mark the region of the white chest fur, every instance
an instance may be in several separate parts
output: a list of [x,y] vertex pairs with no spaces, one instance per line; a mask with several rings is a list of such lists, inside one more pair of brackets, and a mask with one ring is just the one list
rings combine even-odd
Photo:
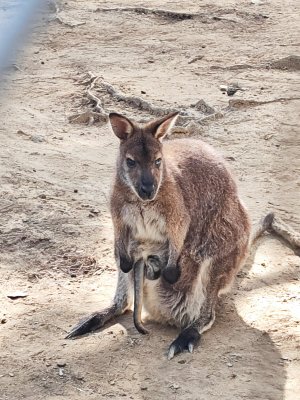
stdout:
[[156,254],[161,250],[162,244],[167,243],[166,226],[166,222],[164,216],[160,213],[158,211],[154,205],[147,205],[139,207],[131,205],[125,205],[122,210],[123,223],[130,227],[133,241],[132,245],[132,249],[135,254],[136,258],[141,257],[145,259],[150,255]]
[[166,239],[166,227],[165,218],[157,210],[155,206],[146,205],[139,208],[131,205],[127,205],[123,207],[122,216],[124,223],[130,227],[132,231],[132,234],[136,240],[142,241],[157,242],[163,243]]

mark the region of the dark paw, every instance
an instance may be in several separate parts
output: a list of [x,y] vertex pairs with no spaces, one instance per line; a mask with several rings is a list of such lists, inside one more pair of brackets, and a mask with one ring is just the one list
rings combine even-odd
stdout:
[[164,268],[162,274],[164,278],[168,283],[173,284],[177,282],[180,276],[180,271],[179,267],[175,266],[173,267],[171,266]]
[[200,335],[197,329],[192,327],[184,330],[180,333],[176,340],[173,341],[170,346],[168,352],[168,360],[172,359],[175,355],[184,351],[187,350],[191,353],[193,352],[194,347],[200,340]]
[[120,269],[125,273],[126,273],[130,272],[133,267],[134,262],[127,256],[120,255]]
[[159,257],[157,256],[149,256],[146,263],[145,274],[146,278],[150,280],[155,280],[159,278],[161,274],[162,264],[162,263]]
[[100,313],[95,313],[83,319],[74,327],[72,329],[68,335],[67,334],[66,339],[70,339],[79,336],[92,332],[100,328],[104,325],[103,318]]

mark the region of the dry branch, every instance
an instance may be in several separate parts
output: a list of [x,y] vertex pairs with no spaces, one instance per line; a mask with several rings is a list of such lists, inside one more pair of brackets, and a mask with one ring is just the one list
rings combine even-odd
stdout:
[[281,102],[297,100],[300,100],[300,97],[296,97],[284,98],[283,97],[277,99],[265,101],[261,101],[242,99],[233,99],[229,100],[229,108],[234,109],[240,109],[254,107],[266,104]]
[[95,12],[122,12],[135,13],[141,15],[151,15],[159,17],[171,21],[198,20],[204,23],[215,22],[222,21],[232,23],[238,23],[239,21],[231,18],[223,17],[223,15],[234,14],[238,17],[250,19],[254,19],[256,21],[263,20],[268,17],[261,14],[245,12],[239,12],[234,9],[222,9],[216,10],[214,14],[210,11],[203,13],[197,12],[193,13],[185,12],[180,12],[168,10],[148,8],[144,7],[117,7],[105,8],[99,7],[95,9]]
[[195,103],[189,106],[165,107],[159,107],[154,105],[150,102],[138,96],[127,95],[109,83],[89,72],[82,83],[88,85],[86,92],[86,96],[93,104],[93,108],[80,114],[76,114],[70,117],[68,121],[75,123],[80,123],[91,124],[95,122],[102,122],[107,121],[108,111],[104,109],[101,100],[95,93],[95,89],[97,85],[98,92],[104,92],[109,95],[111,99],[117,103],[124,103],[124,105],[130,108],[143,111],[155,116],[161,116],[178,111],[179,113],[179,117],[177,122],[179,126],[176,126],[176,133],[180,132],[188,135],[192,133],[192,128],[191,121],[198,124],[205,124],[210,120],[214,120],[224,116],[223,112],[217,112],[202,99]]
[[128,96],[114,88],[112,85],[102,80],[101,86],[114,98],[119,102],[121,101],[125,103],[134,108],[149,112],[151,115],[159,116],[180,110],[173,108],[163,108],[154,106],[153,104],[137,96]]
[[107,123],[107,114],[102,106],[101,100],[94,94],[92,92],[97,81],[100,77],[95,76],[92,72],[88,72],[87,80],[84,81],[83,84],[88,84],[86,91],[87,98],[94,103],[93,110],[88,110],[82,113],[76,114],[69,117],[69,122],[74,123],[91,125],[96,122]]
[[99,12],[130,12],[139,14],[150,15],[156,15],[167,19],[176,20],[180,21],[188,19],[192,19],[203,14],[199,14],[180,12],[158,9],[154,9],[142,7],[125,7],[105,8],[101,8],[99,7],[94,11]]

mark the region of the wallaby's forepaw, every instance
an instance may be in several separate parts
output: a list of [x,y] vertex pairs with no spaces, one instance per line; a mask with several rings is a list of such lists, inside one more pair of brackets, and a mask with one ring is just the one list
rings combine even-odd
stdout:
[[173,284],[177,282],[180,276],[180,270],[178,266],[167,266],[164,270],[163,268],[162,274],[164,278],[168,283]]
[[131,258],[125,255],[120,255],[120,269],[125,273],[126,273],[130,272],[133,267],[134,263],[132,259]]
[[179,335],[171,344],[168,351],[168,355],[167,356],[168,360],[171,360],[175,355],[187,350],[191,353],[193,352],[195,345],[199,344],[200,338],[200,334],[196,328],[192,327],[191,327],[182,331]]
[[100,328],[104,325],[103,317],[102,317],[101,313],[95,313],[93,314],[88,316],[83,319],[74,327],[72,329],[68,335],[67,334],[66,339],[70,339],[79,336],[92,332]]
[[161,271],[163,267],[162,262],[158,256],[151,256],[153,255],[149,256],[146,263],[145,274],[146,278],[150,280],[155,280],[159,278],[161,274]]

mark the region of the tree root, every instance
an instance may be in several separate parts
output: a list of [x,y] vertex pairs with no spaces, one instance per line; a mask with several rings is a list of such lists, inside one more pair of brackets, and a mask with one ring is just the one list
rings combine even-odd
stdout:
[[229,100],[228,104],[228,109],[244,109],[272,103],[290,101],[296,100],[300,100],[300,97],[293,97],[289,98],[280,98],[272,100],[264,101],[249,100],[243,99],[233,99]]
[[263,20],[268,17],[261,14],[252,13],[244,12],[238,12],[233,9],[228,9],[226,10],[222,9],[215,11],[215,16],[210,12],[203,13],[197,12],[199,13],[180,12],[168,10],[148,8],[142,7],[119,7],[105,8],[99,7],[95,9],[95,12],[128,12],[135,13],[141,15],[152,15],[160,17],[170,21],[199,20],[204,23],[215,22],[222,21],[232,23],[238,23],[239,21],[235,19],[231,19],[223,16],[223,15],[234,14],[239,17],[244,18],[251,18],[256,20]]
[[172,112],[179,111],[174,108],[162,108],[154,106],[153,104],[137,96],[128,96],[114,88],[112,85],[104,81],[103,80],[100,84],[112,98],[116,99],[119,102],[123,102],[133,108],[148,112],[153,115],[158,116],[164,115]]
[[99,122],[102,124],[106,123],[108,119],[108,116],[102,106],[101,100],[94,94],[92,92],[97,81],[100,77],[95,76],[93,73],[89,72],[87,78],[82,84],[88,84],[86,91],[86,95],[89,100],[94,103],[93,109],[85,111],[85,112],[73,115],[68,118],[70,123],[84,124],[91,125],[97,122]]
[[259,64],[255,65],[247,64],[239,64],[228,66],[222,67],[224,66],[212,65],[209,69],[216,70],[230,70],[235,71],[233,70],[254,69],[274,69],[286,71],[300,71],[300,56],[291,55],[277,60],[269,61]]
[[95,10],[97,12],[132,12],[138,14],[151,15],[155,15],[171,20],[175,20],[180,21],[190,19],[192,19],[201,14],[199,14],[180,12],[171,11],[159,9],[154,9],[142,7],[126,7],[104,8],[100,8],[100,7]]
[[105,124],[107,121],[107,117],[104,116],[96,112],[94,112],[89,110],[82,113],[75,114],[69,117],[68,119],[70,123],[91,125],[98,122]]
[[82,22],[74,20],[70,20],[66,14],[62,11],[60,9],[56,1],[54,0],[53,0],[48,2],[48,6],[50,10],[51,13],[53,13],[49,19],[49,21],[56,21],[61,24],[72,28],[86,24],[86,22]]
[[[91,124],[95,122],[102,122],[107,121],[108,111],[104,109],[100,98],[96,96],[95,91],[96,85],[98,91],[108,94],[111,100],[117,103],[121,103],[130,108],[139,110],[158,117],[166,115],[170,113],[178,111],[179,115],[175,129],[177,134],[181,133],[188,135],[192,133],[192,125],[196,132],[195,125],[200,124],[207,124],[209,121],[221,118],[225,115],[221,112],[217,112],[202,99],[195,103],[188,106],[168,107],[157,107],[150,102],[138,96],[127,95],[119,90],[109,83],[89,72],[87,76],[82,84],[88,85],[86,92],[86,96],[89,101],[93,103],[92,109],[79,114],[74,115],[69,118],[69,122]],[[145,122],[144,119],[139,122]],[[193,121],[194,125],[189,123]],[[110,110],[115,112],[115,109]]]

